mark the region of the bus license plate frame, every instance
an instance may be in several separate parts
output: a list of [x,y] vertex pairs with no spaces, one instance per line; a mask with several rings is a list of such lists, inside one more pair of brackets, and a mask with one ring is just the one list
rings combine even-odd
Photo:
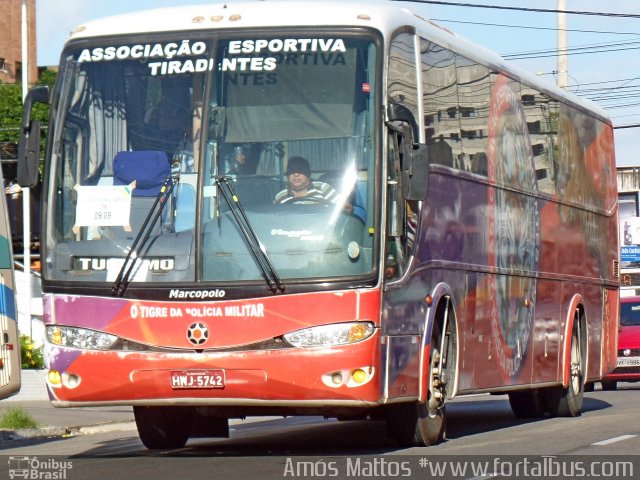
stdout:
[[224,389],[226,385],[226,377],[224,369],[205,369],[201,370],[171,370],[169,379],[171,388],[175,390],[194,389]]
[[617,367],[635,367],[640,366],[640,357],[618,357],[617,362]]

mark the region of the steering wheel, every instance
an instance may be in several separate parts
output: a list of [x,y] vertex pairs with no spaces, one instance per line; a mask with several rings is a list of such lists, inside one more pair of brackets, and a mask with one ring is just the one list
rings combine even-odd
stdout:
[[324,198],[320,197],[309,196],[307,197],[295,197],[288,201],[283,204],[305,203],[310,202],[326,206],[330,206],[334,205],[332,202]]

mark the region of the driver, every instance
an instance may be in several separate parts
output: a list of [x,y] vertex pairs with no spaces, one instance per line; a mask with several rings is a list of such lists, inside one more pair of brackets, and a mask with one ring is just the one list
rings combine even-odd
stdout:
[[[337,203],[339,196],[334,188],[324,182],[312,182],[310,178],[311,174],[309,162],[304,157],[298,156],[294,156],[289,159],[287,167],[287,172],[288,188],[278,193],[275,197],[275,204],[282,204],[291,202],[299,198],[316,198],[325,200],[332,203]],[[305,203],[302,199],[298,203]],[[315,203],[312,200],[307,203]]]

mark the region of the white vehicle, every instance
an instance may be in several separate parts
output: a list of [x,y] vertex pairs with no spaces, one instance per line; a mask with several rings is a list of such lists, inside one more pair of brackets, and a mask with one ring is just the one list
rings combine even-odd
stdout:
[[[8,218],[6,200],[3,194],[0,203],[0,399],[13,395],[19,391],[21,383],[21,363],[17,320],[18,316],[16,305],[16,294],[13,261],[12,241]],[[0,171],[0,184],[2,184],[2,176]]]

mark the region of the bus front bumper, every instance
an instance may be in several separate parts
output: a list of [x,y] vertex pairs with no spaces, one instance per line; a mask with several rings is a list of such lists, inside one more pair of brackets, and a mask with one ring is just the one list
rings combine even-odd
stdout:
[[314,406],[370,406],[381,402],[381,372],[379,368],[379,338],[377,333],[367,340],[343,346],[217,353],[199,352],[177,353],[149,352],[97,351],[75,349],[47,344],[49,363],[47,385],[52,403],[56,406],[101,405],[212,405],[245,407],[266,406],[287,408]]

